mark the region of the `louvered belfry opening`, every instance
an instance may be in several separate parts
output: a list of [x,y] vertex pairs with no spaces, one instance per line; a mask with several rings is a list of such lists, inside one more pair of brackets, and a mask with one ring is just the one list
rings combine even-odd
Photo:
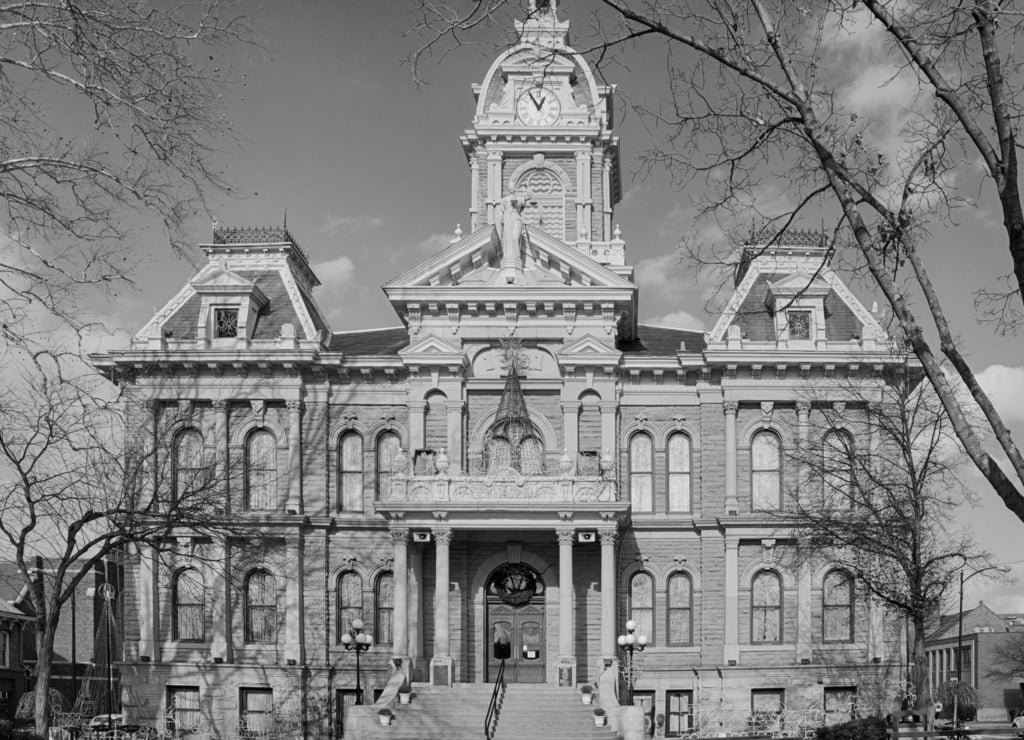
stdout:
[[545,453],[541,434],[530,418],[520,381],[520,370],[526,366],[526,360],[518,341],[506,339],[503,343],[503,361],[508,373],[503,391],[500,398],[495,420],[486,433],[483,442],[483,451],[486,474],[491,475],[513,472],[523,475],[543,475],[545,471]]

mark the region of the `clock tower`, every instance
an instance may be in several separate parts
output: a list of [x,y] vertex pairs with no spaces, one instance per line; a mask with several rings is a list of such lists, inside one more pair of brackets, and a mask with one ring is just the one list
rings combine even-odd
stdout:
[[612,210],[621,197],[618,137],[612,133],[614,86],[598,84],[588,63],[569,46],[569,22],[558,20],[556,0],[530,0],[528,18],[516,22],[517,43],[494,60],[482,83],[473,85],[476,106],[472,126],[461,138],[471,172],[470,231],[495,221],[495,210],[507,194],[528,190],[531,196],[523,213],[523,221],[608,266],[625,265],[624,243],[612,231]]

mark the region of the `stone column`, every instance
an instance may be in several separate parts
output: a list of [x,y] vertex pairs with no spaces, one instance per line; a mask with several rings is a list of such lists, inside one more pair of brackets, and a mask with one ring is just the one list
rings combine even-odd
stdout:
[[423,545],[412,543],[409,553],[409,646],[410,670],[416,676],[415,680],[422,680],[422,675],[418,672],[422,669],[423,649],[423,606],[422,599],[423,595],[422,586],[423,581],[422,562]]
[[425,411],[427,405],[425,401],[408,401],[407,404],[409,419],[409,448],[408,453],[410,461],[414,461],[416,451],[425,447]]
[[618,462],[617,455],[616,432],[616,416],[618,405],[615,401],[601,401],[599,405],[601,416],[602,442],[602,456],[606,451],[611,455],[612,459]]
[[494,223],[494,215],[496,207],[500,204],[502,196],[502,152],[494,150],[487,153],[488,172],[487,173],[487,221],[490,225]]
[[449,601],[450,576],[449,571],[449,549],[452,536],[452,529],[448,527],[439,527],[432,530],[433,537],[436,543],[434,613],[435,634],[434,649],[431,661],[431,683],[435,685],[451,685],[453,678],[453,661],[450,655],[450,624]]
[[463,417],[464,401],[459,400],[455,401],[446,401],[447,421],[447,453],[450,460],[449,475],[457,475],[466,468],[464,459],[463,446]]
[[575,466],[578,459],[578,429],[580,401],[562,401],[561,406],[563,417],[563,436],[564,450],[568,452]]
[[574,596],[573,573],[573,547],[575,535],[575,529],[571,527],[560,527],[556,531],[559,548],[559,598],[558,681],[559,685],[575,686],[576,661],[574,653],[573,606]]
[[479,161],[475,150],[470,158],[470,166],[471,172],[470,183],[471,187],[469,212],[470,216],[470,233],[475,232],[479,227],[479,213],[480,209],[479,200],[480,173]]
[[288,495],[285,510],[291,514],[302,514],[302,491],[301,468],[302,449],[301,444],[301,420],[302,402],[297,400],[286,401],[289,417],[288,448]]
[[725,477],[726,515],[737,515],[739,510],[737,490],[737,453],[736,430],[736,420],[738,405],[735,401],[725,401],[723,406],[725,417]]
[[213,630],[211,638],[211,654],[214,659],[229,663],[233,661],[232,618],[232,549],[230,543],[225,542],[221,551],[222,555],[219,563],[210,563],[213,574],[213,580],[211,591],[214,595],[212,612]]
[[286,553],[287,561],[291,566],[290,572],[286,575],[286,638],[285,659],[289,665],[301,665],[305,664],[304,639],[304,574],[305,570],[304,553],[304,540],[301,533],[293,537],[289,537],[286,543]]
[[615,660],[617,652],[616,635],[616,603],[617,597],[615,548],[618,535],[617,529],[613,527],[598,530],[601,544],[601,566],[600,570],[601,606],[600,646],[601,656],[607,666]]
[[810,402],[802,400],[796,403],[798,434],[798,442],[800,453],[798,468],[798,495],[800,504],[805,505],[809,503],[810,490],[808,476],[807,464],[809,425],[809,414],[811,406]]
[[[162,509],[169,503],[161,498],[164,492],[173,497],[174,493],[168,486],[162,492],[160,480],[166,476],[161,474],[160,465],[151,459],[149,466],[149,485],[151,489],[151,498]],[[162,404],[159,400],[150,399],[150,418],[148,419],[152,436],[152,443],[154,452],[166,447],[167,440],[162,438],[159,427]],[[174,455],[173,450],[169,450],[169,454]]]
[[610,157],[604,157],[602,164],[602,184],[603,206],[603,231],[602,240],[607,241],[611,238],[612,232],[611,168],[612,161]]
[[151,545],[135,544],[132,548],[138,559],[138,601],[139,639],[138,648],[140,656],[147,656],[154,661],[159,661],[159,633],[157,627],[159,623],[159,601],[157,587],[158,564],[156,550]]
[[739,596],[738,579],[738,547],[739,541],[737,537],[727,537],[725,541],[725,609],[724,620],[725,634],[723,659],[726,665],[736,665],[739,660],[738,617],[738,600]]
[[215,449],[214,472],[216,481],[215,488],[220,491],[223,498],[223,505],[225,513],[231,513],[231,508],[228,457],[229,440],[228,435],[228,401],[221,399],[213,402],[215,424],[214,425],[214,439]]
[[869,609],[868,632],[867,638],[868,646],[868,659],[879,663],[885,660],[886,654],[884,635],[884,624],[885,608],[875,599],[870,597],[868,603]]
[[811,573],[810,566],[806,563],[801,563],[798,568],[797,597],[797,659],[798,663],[810,662],[812,655],[812,648],[813,638],[812,634]]
[[393,612],[394,616],[393,631],[393,655],[395,659],[406,660],[409,656],[409,622],[408,555],[409,528],[405,527],[391,527],[391,532],[393,547],[393,567],[394,591]]

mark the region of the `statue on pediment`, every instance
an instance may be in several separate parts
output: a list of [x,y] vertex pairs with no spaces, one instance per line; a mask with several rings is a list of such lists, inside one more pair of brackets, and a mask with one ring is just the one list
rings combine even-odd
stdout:
[[522,240],[524,230],[523,211],[531,197],[530,191],[520,190],[506,196],[502,200],[500,208],[496,210],[494,227],[500,252],[500,267],[506,282],[511,284],[516,282],[523,269]]

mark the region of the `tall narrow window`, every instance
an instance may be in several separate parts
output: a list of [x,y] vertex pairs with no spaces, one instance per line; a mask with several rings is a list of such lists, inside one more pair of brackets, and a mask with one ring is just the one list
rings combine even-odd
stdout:
[[669,577],[667,594],[668,638],[668,645],[689,645],[693,643],[692,630],[692,583],[690,577],[685,573],[678,572]]
[[258,429],[247,435],[245,449],[245,481],[247,508],[251,510],[272,510],[277,508],[277,474],[276,441],[274,435],[266,429]]
[[778,574],[767,570],[756,573],[751,584],[751,643],[782,643],[782,581]]
[[168,686],[167,691],[167,704],[170,729],[175,737],[182,737],[193,733],[200,729],[200,700],[198,687]]
[[629,468],[630,494],[633,512],[653,512],[653,442],[650,436],[644,433],[637,433],[630,438],[629,447]]
[[823,642],[852,642],[854,637],[854,594],[853,581],[849,574],[841,570],[832,570],[826,576],[823,583]]
[[345,512],[361,512],[363,508],[363,445],[362,438],[357,432],[347,432],[340,437],[338,460],[339,499],[338,504],[339,510]]
[[637,635],[645,635],[653,645],[654,639],[654,596],[653,579],[648,573],[638,572],[631,577],[629,587],[629,603],[628,608],[629,618],[636,623],[635,631]]
[[187,429],[182,431],[175,437],[174,448],[174,460],[173,481],[174,501],[181,502],[201,491],[205,483],[204,442],[202,435],[196,429]]
[[251,572],[246,580],[245,593],[245,642],[277,642],[277,596],[275,579],[273,575],[264,569]]
[[204,580],[198,570],[190,568],[179,571],[174,580],[172,593],[173,607],[173,635],[175,640],[180,641],[200,642],[204,640],[205,612],[205,587]]
[[667,448],[668,507],[669,512],[678,512],[687,513],[692,510],[691,497],[691,447],[689,435],[681,433],[675,433],[668,437]]
[[843,431],[832,431],[826,435],[823,444],[823,503],[835,509],[849,509],[852,505],[852,495],[854,491],[853,444],[851,436]]
[[393,432],[384,432],[377,438],[376,457],[376,500],[384,500],[390,497],[392,477],[395,470],[395,462],[401,451],[401,443],[397,434]]
[[763,431],[754,435],[751,444],[752,498],[752,509],[757,510],[777,510],[781,508],[781,444],[778,436],[772,432]]
[[356,573],[352,571],[347,571],[339,575],[337,589],[337,611],[338,615],[337,634],[337,639],[350,630],[352,621],[363,618],[363,605],[362,578]]
[[10,654],[11,634],[9,630],[0,631],[0,668],[10,668]]
[[273,730],[273,690],[264,688],[254,689],[241,689],[240,713],[239,722],[240,734],[242,738],[263,737],[270,735]]
[[681,737],[685,734],[693,731],[693,692],[688,690],[681,690],[673,691],[666,691],[666,718],[665,737]]
[[394,576],[390,571],[379,575],[376,581],[375,596],[374,640],[378,644],[393,644]]

